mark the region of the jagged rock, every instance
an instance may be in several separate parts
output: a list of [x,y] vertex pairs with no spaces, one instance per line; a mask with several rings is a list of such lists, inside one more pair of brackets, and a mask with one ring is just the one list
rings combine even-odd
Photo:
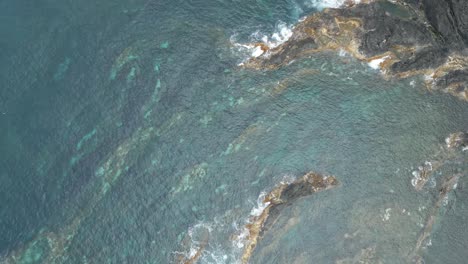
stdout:
[[438,0],[422,0],[419,7],[422,8],[429,22],[436,32],[442,36],[446,45],[456,48],[464,48],[468,43],[468,2],[464,0],[446,0],[442,1]]
[[349,5],[339,9],[326,9],[322,12],[311,15],[302,21],[294,28],[292,37],[284,43],[245,63],[245,67],[261,69],[271,69],[286,65],[295,59],[303,57],[315,52],[330,50],[344,50],[361,60],[369,62],[378,59],[376,66],[380,67],[385,76],[403,78],[419,74],[426,75],[426,83],[429,88],[446,91],[460,98],[468,101],[468,89],[466,73],[468,69],[468,1],[460,0],[398,0],[390,2],[381,0],[354,5]]
[[458,133],[454,133],[450,134],[448,138],[446,138],[446,143],[448,148],[464,148],[468,147],[468,132],[456,132]]
[[263,211],[258,215],[252,217],[249,223],[246,227],[249,233],[248,236],[248,240],[242,256],[242,263],[247,263],[255,248],[259,239],[269,230],[279,216],[281,212],[285,207],[290,205],[294,202],[303,197],[311,195],[317,192],[335,187],[338,183],[335,177],[322,175],[314,172],[310,172],[291,183],[282,183],[274,188],[265,198],[264,201],[267,205]]
[[416,242],[416,244],[412,252],[409,256],[409,260],[410,260],[414,263],[422,264],[424,262],[422,258],[419,254],[422,247],[431,234],[434,225],[438,216],[440,208],[443,206],[444,201],[449,193],[456,188],[456,185],[460,177],[464,177],[464,173],[451,175],[442,179],[441,185],[437,199],[434,204],[423,228]]

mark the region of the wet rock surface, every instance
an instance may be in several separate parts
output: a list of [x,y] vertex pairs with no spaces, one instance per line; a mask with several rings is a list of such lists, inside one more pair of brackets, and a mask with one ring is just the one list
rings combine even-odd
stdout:
[[446,91],[464,100],[468,100],[467,72],[468,68],[468,2],[459,0],[448,0],[444,1],[436,0],[402,0],[398,1],[378,1],[349,6],[338,9],[328,9],[306,18],[295,27],[292,37],[288,41],[277,47],[266,51],[261,57],[253,58],[244,66],[260,69],[267,69],[276,68],[315,52],[331,50],[344,50],[360,60],[369,62],[376,59],[382,60],[376,64],[386,76],[402,78],[417,75],[425,75],[426,85],[433,89]]
[[424,226],[416,242],[416,244],[413,250],[409,256],[409,260],[413,263],[423,264],[424,262],[423,258],[420,256],[421,252],[420,252],[424,245],[428,243],[428,240],[433,230],[434,225],[437,221],[439,217],[441,207],[443,206],[444,201],[446,201],[448,194],[455,189],[460,178],[464,176],[464,173],[458,173],[456,174],[447,176],[441,179],[439,191],[437,198],[432,208]]
[[464,48],[468,43],[468,2],[461,0],[447,0],[443,1],[431,0],[424,0],[419,4],[413,4],[423,10],[429,22],[436,34],[440,35],[446,45],[456,48]]
[[[418,177],[416,181],[413,185],[417,191],[421,191],[429,178],[433,177],[437,187],[434,201],[413,249],[408,256],[409,263],[416,263],[420,264],[424,263],[423,254],[422,250],[426,247],[431,244],[431,235],[436,224],[442,220],[438,219],[443,216],[442,209],[448,203],[450,194],[454,192],[457,188],[459,180],[467,174],[466,166],[467,162],[466,157],[463,153],[467,150],[468,142],[468,132],[457,132],[449,135],[445,140],[446,145],[442,151],[436,155],[436,160],[431,162],[426,162],[424,166],[419,167]],[[440,172],[442,168],[449,164],[465,164],[465,166],[461,166],[454,171],[448,171],[451,173],[438,177],[432,172]]]
[[312,172],[310,172],[291,183],[282,183],[274,188],[265,198],[264,201],[267,205],[260,214],[251,218],[249,223],[246,227],[248,231],[248,240],[241,259],[243,264],[248,262],[258,242],[265,234],[273,226],[283,210],[299,199],[313,194],[320,191],[332,188],[338,185],[338,182],[336,178],[332,176],[328,176]]
[[448,135],[450,136],[446,139],[447,147],[450,148],[455,148],[453,149],[462,148],[464,152],[468,146],[468,132],[458,132]]
[[[286,209],[300,199],[321,191],[331,189],[339,184],[335,177],[312,172],[309,172],[291,182],[282,182],[274,187],[269,193],[262,193],[260,201],[262,205],[257,212],[251,214],[249,218],[239,233],[231,234],[230,238],[239,249],[235,263],[248,263],[258,243],[264,236],[274,234],[276,238],[281,236],[276,229],[277,220],[282,216],[286,216],[290,225],[294,225],[298,223],[297,217],[290,217]],[[213,228],[209,225],[200,224],[190,228],[181,241],[180,250],[173,252],[173,257],[170,262],[180,264],[186,264],[203,263],[203,257],[210,254],[209,244],[213,242],[211,234]]]

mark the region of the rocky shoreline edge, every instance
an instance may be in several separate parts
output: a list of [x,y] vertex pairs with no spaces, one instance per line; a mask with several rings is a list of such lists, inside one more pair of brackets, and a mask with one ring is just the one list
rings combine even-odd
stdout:
[[424,76],[424,81],[428,89],[447,92],[463,100],[468,101],[468,1],[448,0],[395,0],[391,1],[379,0],[377,1],[363,1],[357,4],[352,1],[347,2],[343,8],[333,9],[326,9],[303,19],[294,27],[292,36],[285,42],[278,46],[271,48],[262,43],[256,43],[252,45],[260,48],[262,52],[259,56],[253,57],[244,63],[242,67],[257,69],[275,69],[288,64],[297,59],[303,58],[317,52],[328,51],[338,51],[345,52],[362,61],[368,62],[372,67],[379,68],[386,78],[405,78],[418,75]]

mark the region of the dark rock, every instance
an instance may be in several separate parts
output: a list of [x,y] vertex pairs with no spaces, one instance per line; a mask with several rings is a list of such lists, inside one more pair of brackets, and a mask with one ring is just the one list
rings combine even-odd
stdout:
[[[456,70],[450,72],[444,76],[438,79],[437,84],[439,86],[450,86],[451,84],[460,83],[468,83],[468,70]],[[461,93],[461,90],[457,91]]]
[[293,42],[287,43],[288,47],[286,48],[290,51],[287,55],[286,53],[276,53],[271,56],[270,61],[271,63],[275,64],[279,64],[288,59],[284,57],[289,55],[288,54],[299,54],[305,50],[317,48],[317,44],[315,42],[313,38],[305,38],[307,39],[302,39],[296,42]]
[[250,223],[246,227],[249,232],[247,244],[244,249],[242,257],[242,263],[247,263],[256,246],[259,239],[271,228],[278,218],[285,207],[290,205],[299,199],[313,194],[320,191],[330,189],[338,185],[338,182],[335,177],[323,175],[314,172],[310,172],[288,184],[282,183],[274,188],[265,198],[264,201],[267,205],[260,215],[253,216],[250,220]]
[[464,0],[422,0],[422,7],[427,18],[432,27],[443,37],[447,46],[458,48],[462,48],[468,44],[468,2]]
[[419,74],[426,75],[425,82],[428,88],[442,90],[468,101],[468,77],[464,77],[468,71],[468,0],[396,0],[397,4],[382,0],[378,0],[374,2],[351,5],[338,9],[326,9],[322,12],[314,14],[298,24],[294,30],[293,35],[287,42],[266,52],[264,56],[252,59],[244,65],[248,67],[269,69],[286,65],[293,60],[309,55],[310,53],[331,50],[344,50],[361,60],[368,62],[375,59],[382,59],[381,67],[385,75],[399,78],[403,78]]
[[414,46],[423,43],[430,46],[439,46],[438,40],[433,37],[433,33],[423,24],[418,21],[417,14],[412,13],[411,10],[405,9],[399,12],[389,12],[389,2],[376,2],[365,5],[360,5],[355,9],[344,9],[345,14],[363,19],[363,33],[361,37],[361,42],[360,51],[367,56],[374,56],[388,51],[396,45],[409,46]]
[[410,57],[398,62],[395,62],[390,68],[395,72],[403,72],[415,70],[426,69],[431,69],[436,68],[440,66],[446,62],[449,51],[448,49],[444,48],[437,49],[433,48],[426,48],[415,53]]

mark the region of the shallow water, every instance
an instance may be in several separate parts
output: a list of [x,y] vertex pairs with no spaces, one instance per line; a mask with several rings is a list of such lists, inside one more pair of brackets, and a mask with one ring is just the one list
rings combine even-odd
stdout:
[[[190,1],[123,1],[104,3],[49,0],[30,5],[23,1],[4,1],[0,10],[4,23],[0,23],[1,44],[0,141],[0,253],[6,263],[168,263],[208,236],[208,243],[199,263],[237,263],[241,253],[232,237],[245,223],[261,192],[269,190],[286,177],[297,177],[310,170],[335,175],[340,182],[338,188],[302,199],[287,209],[270,232],[265,235],[251,259],[251,263],[329,263],[359,255],[362,249],[370,249],[384,263],[406,263],[437,196],[437,188],[428,186],[418,193],[411,184],[412,172],[425,161],[437,158],[446,138],[452,132],[468,130],[468,104],[446,94],[428,92],[418,79],[384,80],[377,71],[349,57],[332,53],[315,55],[275,71],[251,71],[238,66],[250,54],[232,43],[246,43],[263,35],[272,36],[280,23],[293,24],[302,16],[315,11],[310,3],[289,1],[266,2]],[[460,263],[466,256],[466,186],[468,177],[462,177],[437,220],[430,246],[421,252],[426,263]],[[434,174],[435,181],[453,173],[467,170],[466,150]]]

